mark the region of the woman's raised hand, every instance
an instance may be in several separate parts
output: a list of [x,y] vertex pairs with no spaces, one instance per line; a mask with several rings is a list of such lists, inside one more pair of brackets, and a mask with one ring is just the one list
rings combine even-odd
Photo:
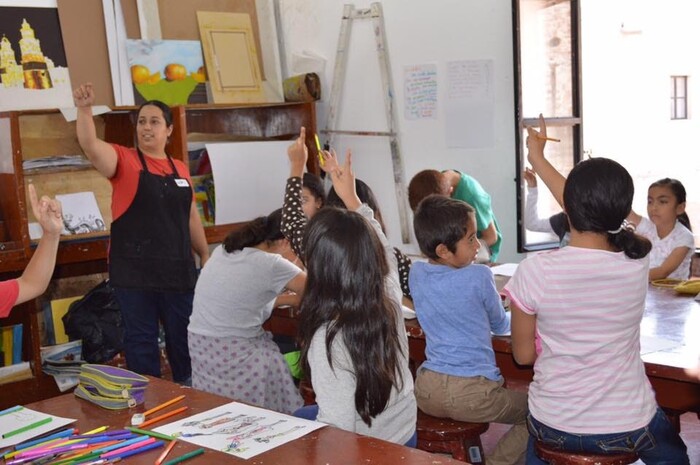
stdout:
[[532,165],[534,160],[536,161],[544,158],[544,148],[546,143],[547,131],[546,124],[542,114],[540,114],[539,117],[539,131],[538,131],[531,127],[526,127],[528,134],[526,141],[526,144],[528,149],[528,153],[527,157]]
[[89,107],[93,105],[95,99],[92,82],[82,84],[74,90],[73,95],[74,103],[76,107]]
[[537,180],[535,172],[530,168],[525,168],[524,172],[523,173],[523,177],[525,180],[528,188],[537,187]]
[[57,236],[61,234],[64,226],[63,221],[61,203],[57,200],[51,199],[47,196],[43,196],[38,200],[36,191],[33,185],[29,184],[28,188],[29,200],[33,215],[42,228],[44,234]]

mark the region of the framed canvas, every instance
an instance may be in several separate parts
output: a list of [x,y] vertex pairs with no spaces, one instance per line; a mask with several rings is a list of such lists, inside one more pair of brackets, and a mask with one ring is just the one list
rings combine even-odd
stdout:
[[56,1],[12,1],[0,0],[0,111],[73,107],[72,90],[61,32]]
[[265,95],[262,86],[262,80],[251,23],[249,15],[245,14],[197,11],[197,15],[207,72],[210,80],[210,89],[214,103],[260,103],[265,102]]
[[207,103],[206,92],[206,74],[200,41],[170,40],[127,40],[127,54],[135,96],[135,104],[139,105],[149,100],[160,100],[169,105],[182,105],[190,103]]

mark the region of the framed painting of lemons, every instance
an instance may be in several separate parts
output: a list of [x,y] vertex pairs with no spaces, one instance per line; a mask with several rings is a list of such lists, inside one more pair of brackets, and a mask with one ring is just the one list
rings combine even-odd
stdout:
[[137,106],[148,100],[159,100],[169,105],[182,105],[190,103],[207,103],[206,90],[206,84],[207,79],[200,42],[184,40],[127,40],[127,56],[134,88],[135,102]]

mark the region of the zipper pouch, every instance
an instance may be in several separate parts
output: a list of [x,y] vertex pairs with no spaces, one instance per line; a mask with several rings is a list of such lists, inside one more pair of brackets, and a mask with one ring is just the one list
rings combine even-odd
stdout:
[[114,409],[131,408],[144,402],[145,390],[149,382],[147,378],[134,372],[125,369],[107,365],[89,364],[83,364],[79,376],[79,384],[74,392],[76,396],[92,402],[105,408]]

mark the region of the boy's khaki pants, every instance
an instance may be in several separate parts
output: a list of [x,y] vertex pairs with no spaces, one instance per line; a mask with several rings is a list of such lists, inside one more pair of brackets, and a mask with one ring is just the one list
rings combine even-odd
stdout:
[[498,382],[482,377],[460,377],[437,373],[426,369],[420,369],[415,382],[415,390],[418,407],[424,412],[433,416],[469,422],[494,422],[514,425],[499,441],[493,453],[486,457],[486,465],[513,465],[519,463],[524,457],[527,445],[528,435],[526,420],[528,411],[527,394],[503,388],[503,381]]

